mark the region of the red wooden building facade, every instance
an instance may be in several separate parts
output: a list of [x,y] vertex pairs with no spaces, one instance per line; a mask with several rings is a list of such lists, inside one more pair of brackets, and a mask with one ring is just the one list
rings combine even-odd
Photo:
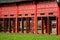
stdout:
[[[24,4],[17,4],[15,3],[6,5],[6,4],[2,6],[0,6],[0,32],[4,32],[15,33],[31,33],[38,34],[36,33],[48,34],[54,34],[54,32],[52,33],[52,30],[55,30],[56,32],[56,34],[60,35],[60,11],[59,13],[60,10],[57,2],[40,2],[36,4],[34,3],[30,3],[26,4],[28,3]],[[52,27],[52,23],[56,23],[55,24],[55,27]],[[38,27],[39,25],[38,24],[40,24],[40,27]],[[53,21],[54,21],[55,22],[53,22]],[[40,22],[41,23],[39,23],[39,22]],[[27,27],[24,27],[25,26]],[[26,30],[26,31],[25,32],[25,30]],[[40,31],[39,32],[39,30],[40,30]]]

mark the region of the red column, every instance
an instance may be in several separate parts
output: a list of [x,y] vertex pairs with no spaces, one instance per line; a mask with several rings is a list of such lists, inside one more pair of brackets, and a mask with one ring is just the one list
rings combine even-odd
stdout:
[[18,21],[16,17],[16,30],[15,28],[16,32],[17,34],[18,32]]
[[26,32],[29,33],[30,31],[29,19],[30,18],[26,18]]
[[17,34],[18,32],[18,5],[16,8],[16,30],[15,28]]
[[59,7],[58,9],[58,29],[57,27],[58,31],[57,34],[60,35],[60,11],[59,13],[60,9]]
[[35,10],[34,21],[34,34],[37,34],[37,4],[35,4]]

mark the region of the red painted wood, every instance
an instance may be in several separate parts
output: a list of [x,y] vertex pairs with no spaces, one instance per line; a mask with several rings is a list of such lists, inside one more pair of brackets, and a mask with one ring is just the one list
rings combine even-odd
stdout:
[[59,6],[58,15],[58,35],[60,35],[60,8]]
[[18,5],[16,8],[16,30],[15,28],[17,34],[18,32]]
[[1,6],[0,8],[0,19],[2,17]]
[[[57,14],[57,10],[60,11],[60,9],[58,10],[58,5],[57,5],[57,2],[49,2],[49,3],[38,3],[36,6],[35,4],[29,4],[29,5],[19,5],[18,7],[17,5],[14,4],[9,6],[3,6],[0,8],[0,15],[2,15],[2,16],[0,16],[0,18],[16,18],[16,27],[15,27],[16,28],[15,31],[16,31],[16,34],[18,32],[18,14],[22,14],[22,16],[19,18],[26,17],[25,14],[28,14],[28,17],[34,17],[34,34],[37,34],[37,16],[40,17],[42,16],[42,17],[45,17],[45,16],[48,17],[48,16],[55,16],[58,17],[58,34],[60,34],[60,23],[59,22],[60,21],[60,14],[59,15]],[[52,12],[53,13],[53,15],[49,15],[50,12]],[[41,13],[46,13],[44,15],[40,15]],[[4,15],[9,15],[6,17]],[[32,16],[31,14],[35,14]],[[14,15],[14,16],[10,16],[10,15]],[[60,13],[60,12],[59,12]]]
[[[40,13],[45,13],[45,15],[44,16],[49,16],[49,14],[48,14],[49,12],[53,12],[53,15],[50,15],[50,16],[57,16],[57,13],[56,13],[57,12],[57,9],[58,7],[56,2],[49,2],[49,3],[39,3],[39,4],[37,4],[37,16],[39,16],[39,17],[43,15],[40,15]],[[22,14],[22,16],[24,16],[25,17],[25,14],[28,14],[29,15],[29,17],[32,17],[31,14],[34,14],[35,13],[35,5],[34,4],[29,4],[29,5],[20,5],[18,6],[18,14]],[[10,5],[10,6],[4,6],[4,7],[2,6],[2,14],[4,16],[4,15],[8,15],[7,17],[9,17],[10,16],[12,18],[16,17],[16,14],[15,14],[17,9],[16,8],[16,5],[14,4],[14,5]],[[14,16],[10,16],[11,15],[13,14]],[[11,14],[9,15],[9,13]],[[42,5],[43,4],[43,5]]]
[[30,31],[30,25],[29,18],[26,18],[26,32],[29,33]]
[[10,18],[7,20],[9,20],[8,23],[8,32],[10,32]]
[[37,34],[37,4],[35,4],[35,10],[34,21],[34,34]]

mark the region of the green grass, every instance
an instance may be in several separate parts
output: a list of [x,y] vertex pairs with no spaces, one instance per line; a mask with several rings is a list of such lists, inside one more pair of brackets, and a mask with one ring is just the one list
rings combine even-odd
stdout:
[[60,36],[55,36],[47,35],[35,34],[12,34],[0,33],[0,40],[60,40]]

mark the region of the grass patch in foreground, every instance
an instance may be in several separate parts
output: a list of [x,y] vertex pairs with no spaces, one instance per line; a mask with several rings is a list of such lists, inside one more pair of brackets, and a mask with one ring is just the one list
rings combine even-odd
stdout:
[[0,33],[0,40],[60,40],[60,36],[53,36],[47,35],[35,34],[10,34]]

